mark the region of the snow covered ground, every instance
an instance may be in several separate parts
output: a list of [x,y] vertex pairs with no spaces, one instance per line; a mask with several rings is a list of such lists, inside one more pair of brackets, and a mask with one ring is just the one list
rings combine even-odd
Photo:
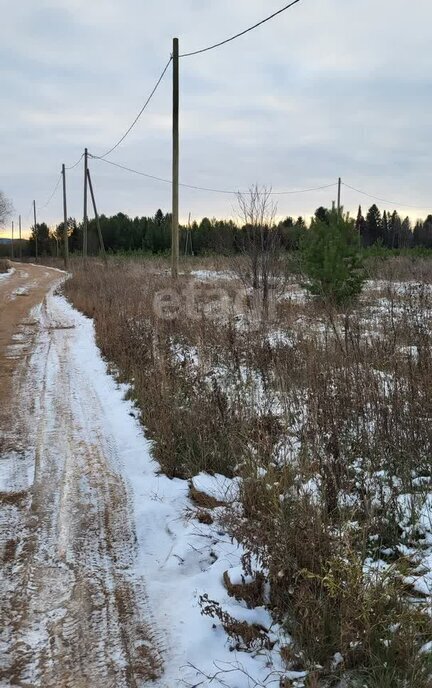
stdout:
[[11,276],[15,273],[15,268],[9,268],[6,272],[2,273],[0,273],[0,279],[1,281],[6,279]]
[[[224,582],[225,573],[233,586],[244,582],[241,565],[242,548],[226,534],[219,523],[198,521],[196,504],[190,499],[190,486],[219,503],[236,502],[239,482],[222,476],[197,475],[191,482],[168,478],[160,473],[158,464],[152,459],[152,444],[146,439],[138,408],[125,397],[130,389],[111,376],[96,344],[93,322],[79,313],[61,296],[50,293],[43,307],[33,310],[30,319],[40,324],[29,368],[35,387],[30,392],[37,401],[27,411],[38,423],[38,445],[35,452],[11,456],[0,464],[0,481],[3,491],[26,490],[38,476],[37,455],[48,457],[57,472],[45,474],[60,481],[59,550],[67,553],[76,534],[74,528],[77,519],[73,491],[76,480],[82,493],[89,493],[88,507],[101,512],[112,507],[112,500],[102,504],[104,480],[119,482],[126,490],[130,508],[126,533],[137,541],[125,570],[128,580],[142,590],[142,614],[147,617],[164,670],[155,684],[159,688],[224,685],[233,688],[256,686],[279,686],[280,675],[293,680],[293,685],[302,686],[304,674],[283,671],[278,649],[289,642],[264,607],[249,609],[246,604],[230,596]],[[258,642],[251,652],[242,652],[226,634],[219,618],[202,614],[206,599],[217,603],[235,620],[264,627],[274,648],[270,650]],[[431,501],[429,497],[422,506],[419,522],[427,546],[418,560],[419,567],[406,582],[427,596],[432,588],[431,567]],[[108,550],[90,557],[86,574],[100,577],[110,555]],[[40,622],[28,630],[26,640],[35,652],[40,646],[47,628]],[[281,330],[270,334],[269,340],[271,347],[290,346],[292,336]],[[173,356],[196,366],[197,351],[173,347]],[[120,669],[127,659],[113,642],[110,658]],[[85,461],[97,463],[101,484],[87,474]],[[258,379],[253,381],[251,397],[257,404],[264,395]],[[90,547],[97,551],[102,535],[97,530],[90,535]],[[65,411],[70,427],[58,426],[58,420]],[[20,462],[22,484],[12,484]],[[53,556],[50,541],[40,556]],[[100,628],[115,635],[119,629],[114,625]],[[401,495],[401,513],[410,512],[402,502],[410,496]],[[45,581],[44,596],[49,593],[53,581]],[[49,608],[51,618],[64,612]],[[314,493],[313,480],[303,487]],[[413,524],[400,522],[400,528],[411,529]],[[220,366],[215,373],[223,377],[224,369]],[[54,558],[52,568],[62,568]],[[217,515],[223,507],[216,506],[213,513]],[[127,551],[119,548],[122,561]],[[128,684],[118,681],[115,688]]]
[[[28,411],[31,424],[35,422],[37,446],[25,454],[25,468],[19,490],[27,490],[35,480],[35,496],[48,504],[32,558],[30,577],[34,581],[29,610],[19,636],[32,650],[25,674],[37,686],[53,686],[59,670],[61,638],[49,662],[46,658],[53,623],[65,630],[68,618],[72,643],[94,642],[99,627],[101,644],[109,631],[109,648],[89,648],[92,670],[105,674],[100,662],[109,661],[116,665],[117,687],[126,685],[122,667],[129,660],[117,638],[122,623],[111,608],[111,623],[91,611],[91,633],[87,638],[78,640],[79,626],[74,589],[89,585],[92,578],[101,582],[92,603],[119,580],[127,580],[134,590],[141,590],[137,613],[148,623],[164,668],[156,684],[162,688],[220,685],[236,688],[278,685],[282,668],[278,654],[265,649],[258,643],[252,652],[238,652],[219,621],[201,613],[200,598],[206,594],[235,619],[267,628],[268,636],[277,647],[280,632],[263,606],[253,609],[229,596],[222,577],[227,570],[231,580],[238,583],[242,550],[216,523],[200,523],[194,516],[196,509],[189,498],[189,481],[168,478],[160,474],[134,404],[124,399],[128,389],[110,376],[96,344],[93,322],[76,311],[63,297],[50,292],[43,307],[34,309],[30,318],[40,324],[29,366],[34,387],[27,390],[23,403],[31,402]],[[194,488],[222,502],[236,499],[237,483],[226,478],[201,474],[193,480]],[[121,492],[111,493],[112,485],[125,486],[130,506],[130,525],[120,522],[125,510],[117,513],[119,533],[108,529],[103,513],[118,507],[108,497],[121,498]],[[17,489],[10,476],[20,456],[0,463],[3,492]],[[7,581],[10,600],[20,599],[18,568],[13,581]],[[82,518],[91,519],[84,546],[80,545]],[[110,549],[104,546],[114,532],[114,561],[109,564]],[[128,552],[129,531],[137,536],[133,557]],[[14,648],[13,636],[7,630],[2,649]],[[17,524],[18,512],[15,508],[11,517]]]
[[[201,614],[199,599],[204,594],[217,601],[235,618],[271,628],[272,620],[263,608],[251,610],[228,595],[223,582],[223,573],[231,568],[238,570],[242,549],[214,525],[202,524],[185,513],[193,505],[188,497],[189,485],[187,481],[168,478],[158,472],[158,465],[151,459],[151,444],[146,438],[136,410],[130,401],[125,401],[127,386],[117,384],[109,374],[95,342],[93,323],[73,309],[63,297],[49,296],[49,306],[56,318],[73,325],[74,350],[79,357],[83,375],[91,380],[101,406],[100,421],[104,432],[116,445],[120,462],[133,497],[136,532],[138,540],[136,570],[145,579],[148,597],[158,636],[163,638],[164,673],[159,683],[160,687],[211,685],[205,676],[212,676],[223,669],[231,671],[223,677],[224,685],[240,688],[256,685],[270,685],[269,673],[280,670],[276,654],[260,650],[253,654],[239,653],[233,650],[225,633],[219,622]],[[220,481],[201,475],[196,481],[196,488],[221,499],[235,491],[235,486],[224,477]]]

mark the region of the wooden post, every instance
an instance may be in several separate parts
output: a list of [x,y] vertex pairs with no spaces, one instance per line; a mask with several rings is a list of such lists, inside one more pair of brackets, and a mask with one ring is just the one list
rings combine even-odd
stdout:
[[173,151],[172,190],[172,278],[176,280],[178,276],[179,256],[179,43],[178,38],[174,38],[173,41]]
[[67,209],[66,184],[65,165],[63,163],[62,167],[63,189],[63,213],[64,219],[63,232],[64,254],[64,264],[66,271],[68,268],[69,257],[68,234]]
[[337,211],[338,217],[340,216],[341,206],[341,179],[339,176],[338,183],[338,194],[337,207]]
[[88,151],[85,147],[84,156],[84,202],[83,225],[83,258],[86,259],[87,257],[88,241],[88,226],[87,203],[87,185],[88,177],[87,173],[88,169]]
[[33,203],[34,221],[34,226],[35,246],[35,262],[39,261],[38,260],[38,243],[37,230],[36,209],[36,203],[34,199]]
[[20,263],[22,260],[22,234],[21,219],[21,215],[19,215],[19,255]]
[[14,260],[14,221],[12,221],[12,225],[11,242],[11,260]]
[[97,229],[99,240],[100,248],[103,258],[105,265],[107,264],[107,261],[103,238],[100,226],[99,216],[97,210],[93,188],[89,169],[87,169],[87,173],[88,183],[90,191],[92,202],[94,212],[96,221]]

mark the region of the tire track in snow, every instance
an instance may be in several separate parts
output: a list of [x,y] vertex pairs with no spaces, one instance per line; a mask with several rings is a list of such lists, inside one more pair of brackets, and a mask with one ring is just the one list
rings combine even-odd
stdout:
[[27,444],[35,446],[35,476],[31,493],[25,493],[8,521],[20,534],[20,543],[10,561],[8,601],[2,612],[4,626],[3,649],[7,657],[1,664],[4,685],[40,686],[44,688],[125,688],[141,686],[160,675],[162,662],[156,643],[143,580],[135,572],[135,535],[127,486],[122,476],[114,438],[107,433],[102,406],[91,381],[81,372],[75,329],[61,329],[69,326],[49,295],[41,312],[41,327],[25,373],[21,368],[18,415],[26,418]]

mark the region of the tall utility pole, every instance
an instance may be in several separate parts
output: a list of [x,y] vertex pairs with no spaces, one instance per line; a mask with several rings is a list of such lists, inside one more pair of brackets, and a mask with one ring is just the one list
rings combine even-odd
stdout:
[[96,222],[99,241],[100,249],[105,265],[107,265],[107,261],[103,239],[100,225],[99,216],[97,210],[93,188],[91,179],[90,170],[87,170],[88,183],[92,201]]
[[88,177],[87,173],[88,169],[88,150],[89,149],[85,148],[84,155],[84,203],[83,226],[83,258],[86,259],[87,257],[88,235],[88,226],[87,203],[87,185]]
[[12,225],[11,240],[11,259],[14,260],[14,221],[12,221]]
[[34,219],[34,226],[35,246],[35,260],[37,263],[38,257],[38,242],[37,231],[36,210],[36,203],[34,199],[33,203]]
[[341,206],[341,179],[339,176],[338,183],[338,192],[337,207],[337,211],[338,217],[340,216]]
[[179,254],[179,43],[178,38],[174,38],[173,41],[173,150],[172,191],[172,277],[175,280],[178,276]]
[[21,215],[19,215],[19,258],[21,262],[22,260],[22,234],[21,219]]
[[63,232],[64,254],[64,264],[66,271],[68,268],[69,251],[68,242],[68,235],[67,212],[66,182],[65,166],[63,163],[62,168],[63,190],[63,213],[64,217]]

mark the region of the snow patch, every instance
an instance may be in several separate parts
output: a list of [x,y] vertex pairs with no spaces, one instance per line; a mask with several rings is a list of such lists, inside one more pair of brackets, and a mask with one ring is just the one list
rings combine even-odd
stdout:
[[7,272],[1,273],[0,274],[0,281],[4,280],[12,276],[15,272],[16,271],[15,268],[11,268],[6,271]]
[[240,479],[238,478],[231,479],[219,474],[211,475],[203,472],[192,478],[192,484],[195,489],[220,502],[229,503],[237,500],[239,492]]
[[[240,568],[243,549],[216,525],[201,524],[185,515],[191,506],[188,481],[172,479],[158,473],[158,466],[151,456],[152,445],[145,437],[132,402],[125,399],[128,385],[120,385],[111,377],[96,345],[93,322],[73,309],[63,297],[51,295],[48,300],[48,310],[55,321],[65,321],[74,327],[69,331],[71,356],[79,358],[80,374],[91,381],[100,406],[100,426],[108,440],[114,444],[122,472],[127,480],[133,501],[137,540],[136,573],[145,577],[150,608],[153,612],[155,629],[161,640],[165,663],[164,676],[154,685],[160,688],[201,684],[208,685],[203,675],[212,676],[224,665],[227,672],[223,678],[227,688],[245,688],[256,682],[262,686],[271,671],[284,671],[278,653],[259,650],[249,653],[237,653],[230,645],[229,640],[219,621],[201,614],[200,599],[204,594],[217,601],[233,618],[270,627],[272,622],[270,615],[264,608],[250,610],[242,603],[229,596],[223,582],[223,574],[227,569]],[[238,481],[215,475],[200,474],[194,478],[195,487],[218,499],[234,498],[238,489]],[[275,626],[272,630],[276,641],[278,630]]]

